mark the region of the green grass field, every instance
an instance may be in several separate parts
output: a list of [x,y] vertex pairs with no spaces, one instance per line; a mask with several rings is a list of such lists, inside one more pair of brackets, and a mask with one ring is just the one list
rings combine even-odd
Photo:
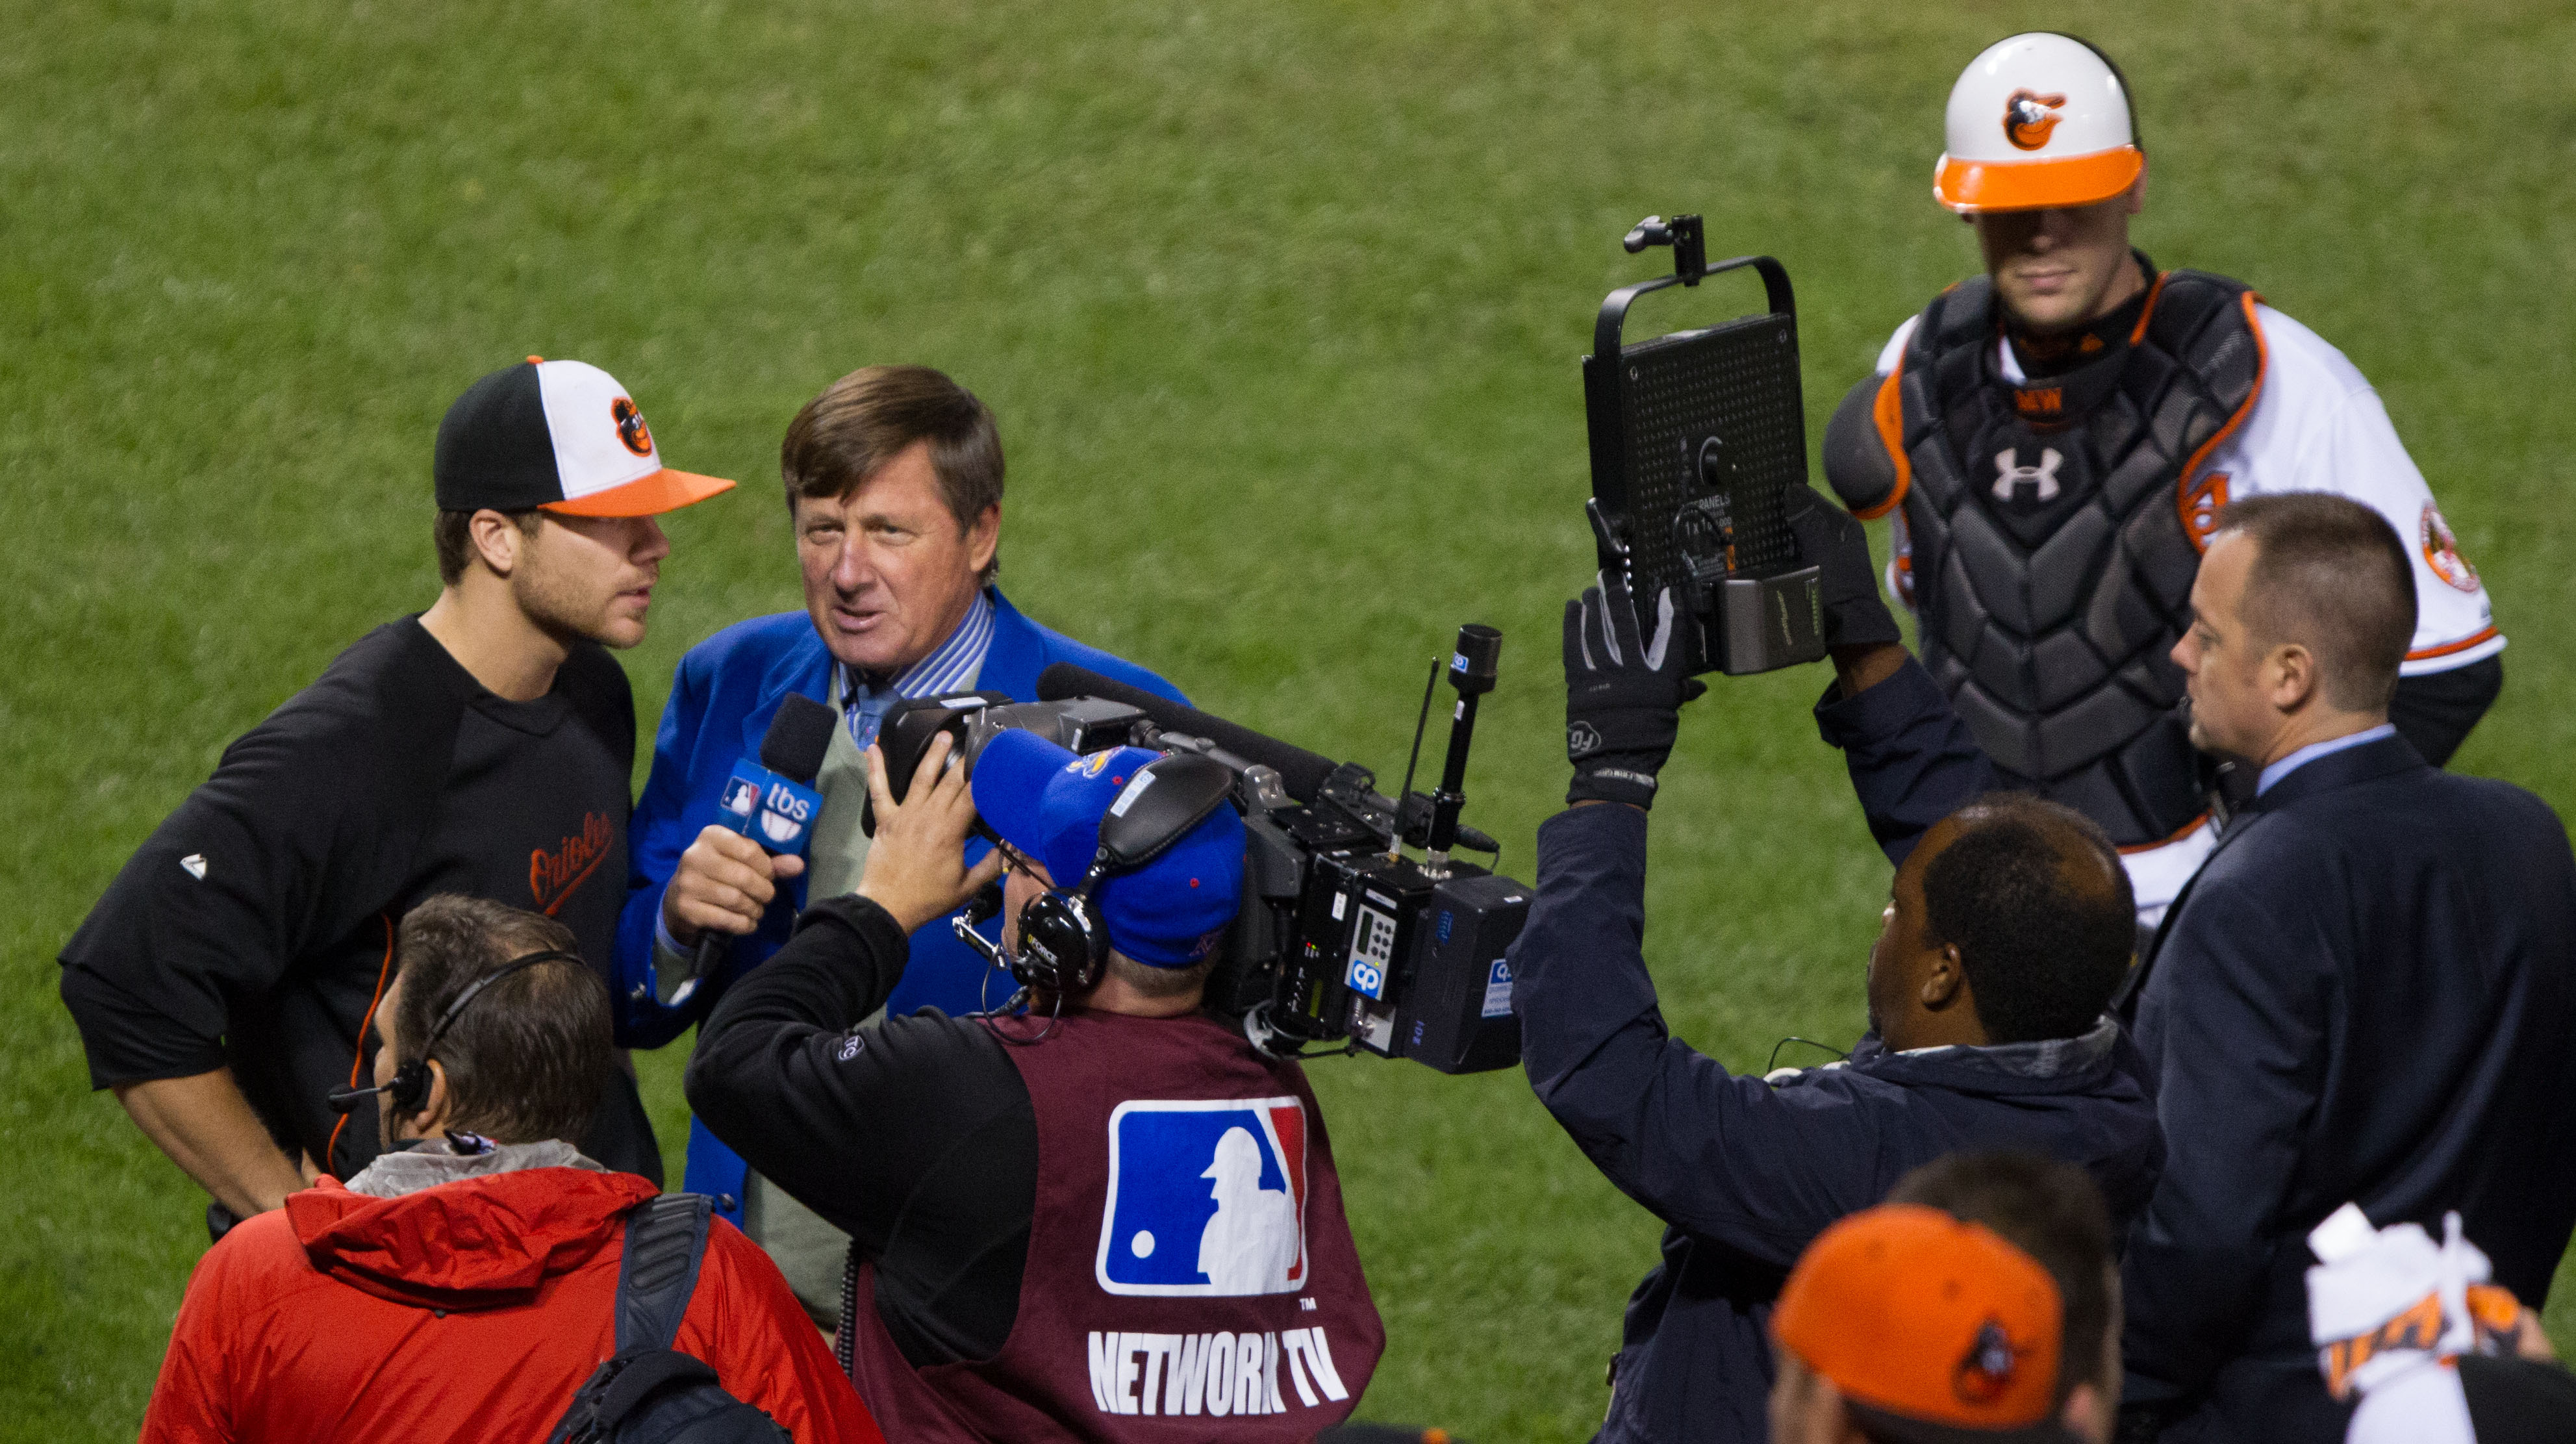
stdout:
[[[136,1429],[201,1232],[202,1195],[87,1084],[52,957],[126,855],[245,730],[372,625],[431,600],[429,450],[438,415],[473,377],[528,352],[596,361],[632,387],[673,464],[743,479],[740,493],[678,516],[649,642],[625,656],[648,734],[679,654],[723,623],[797,603],[774,454],[788,416],[833,376],[870,361],[947,367],[997,408],[1012,462],[1003,584],[1036,617],[1156,667],[1214,711],[1396,775],[1426,663],[1468,619],[1505,632],[1503,686],[1487,706],[1468,808],[1526,878],[1533,830],[1562,794],[1556,614],[1591,566],[1577,360],[1602,291],[1652,270],[1615,243],[1646,212],[1705,211],[1714,253],[1774,252],[1798,281],[1813,427],[1901,318],[1974,264],[1971,238],[1927,193],[1949,82],[1986,41],[2027,25],[2081,28],[2122,58],[2141,97],[2155,177],[2138,239],[2158,260],[2239,274],[2346,350],[2379,387],[2513,637],[2506,695],[2456,762],[2576,806],[2576,655],[2564,495],[2576,485],[2570,167],[2576,164],[2575,13],[2551,3],[2049,5],[1702,7],[1286,3],[885,5],[658,0],[628,7],[68,1],[0,7],[0,809],[19,821],[0,845],[0,1166],[14,1214],[0,1247],[0,1436],[111,1439]],[[1454,1081],[1411,1066],[1347,1059],[1314,1068],[1391,1344],[1362,1413],[1446,1425],[1476,1440],[1576,1440],[1598,1419],[1622,1300],[1652,1258],[1656,1224],[1597,1177],[1511,1073]],[[1805,711],[1826,677],[1813,669],[1724,684],[1693,710],[1656,826],[1649,948],[1674,1029],[1735,1068],[1758,1068],[1783,1034],[1851,1040],[1886,871]],[[676,1174],[685,1124],[679,1047],[639,1059]],[[1640,316],[1709,319],[1750,305],[1750,285]],[[2552,1322],[2576,1344],[2576,1289],[2561,1289]]]

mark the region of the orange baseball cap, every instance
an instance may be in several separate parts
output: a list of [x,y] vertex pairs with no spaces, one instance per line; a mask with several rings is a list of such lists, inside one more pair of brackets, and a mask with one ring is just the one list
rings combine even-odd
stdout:
[[2061,1301],[2055,1283],[2042,1266],[1994,1232],[1936,1209],[1897,1203],[1848,1216],[1821,1234],[1800,1259],[1780,1295],[1771,1323],[1777,1343],[1834,1384],[1870,1433],[1921,1444],[2003,1440],[2067,1444],[2074,1438],[2055,1417],[2062,1333]]

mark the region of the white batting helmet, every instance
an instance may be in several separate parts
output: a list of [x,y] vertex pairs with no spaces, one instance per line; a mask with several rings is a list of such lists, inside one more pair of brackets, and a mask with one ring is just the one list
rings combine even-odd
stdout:
[[1936,168],[1934,193],[1942,205],[1958,213],[2082,206],[2112,198],[2133,183],[2144,167],[2126,86],[2116,66],[2086,42],[2054,32],[2030,32],[2007,37],[1976,56],[1953,87],[1946,111],[1946,149]]

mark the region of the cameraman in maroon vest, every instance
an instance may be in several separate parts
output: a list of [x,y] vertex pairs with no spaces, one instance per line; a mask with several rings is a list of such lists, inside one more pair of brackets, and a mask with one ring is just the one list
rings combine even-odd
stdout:
[[[889,1438],[922,1441],[1308,1439],[1347,1417],[1372,1374],[1385,1338],[1355,1252],[1323,1123],[1300,1067],[1262,1052],[1200,1004],[1217,945],[1240,902],[1245,840],[1240,816],[1224,801],[1136,867],[1105,869],[1099,826],[1150,788],[1157,754],[1136,747],[1078,757],[1029,732],[1010,731],[988,743],[969,773],[935,740],[904,803],[893,802],[879,750],[868,753],[877,831],[857,891],[809,907],[783,950],[730,991],[707,1023],[686,1077],[689,1102],[710,1129],[768,1179],[853,1237],[840,1355]],[[952,1019],[932,1009],[862,1027],[901,979],[913,930],[959,907],[1000,872],[1005,876],[1003,954],[1027,988],[1022,1007]],[[979,813],[1001,845],[971,872],[961,862],[963,839]],[[1093,945],[1067,946],[1070,917]]]

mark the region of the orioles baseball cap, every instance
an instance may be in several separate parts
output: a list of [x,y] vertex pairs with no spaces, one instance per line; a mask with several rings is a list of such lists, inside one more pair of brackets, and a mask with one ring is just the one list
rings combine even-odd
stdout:
[[1960,76],[1950,95],[1945,116],[1946,148],[1936,167],[1934,192],[1940,203],[1959,214],[2092,205],[2126,191],[2145,167],[2124,77],[2108,58],[2085,41],[2055,32],[2031,32],[2008,37],[1980,53]]
[[1899,1204],[1876,1207],[1845,1218],[1822,1233],[1799,1260],[1783,1289],[1771,1320],[1775,1339],[1813,1371],[1833,1381],[1865,1431],[1912,1444],[2013,1441],[2017,1444],[2075,1444],[2055,1415],[2063,1320],[2056,1283],[2038,1262],[1990,1230],[1929,1207]]
[[446,511],[546,509],[560,514],[599,517],[650,516],[687,506],[730,490],[735,482],[666,468],[639,408],[620,384],[606,372],[585,362],[532,358],[476,380],[448,410],[437,433],[434,467],[437,506]]
[[[1162,754],[1131,746],[1079,756],[1033,732],[1011,728],[991,738],[975,761],[970,786],[979,816],[1014,849],[1045,866],[1058,888],[1072,889],[1091,867],[1098,850],[1099,824],[1142,768]],[[1096,886],[1091,899],[1115,951],[1149,967],[1188,967],[1208,958],[1239,908],[1245,853],[1244,824],[1232,804],[1223,804],[1138,870],[1112,874]]]

